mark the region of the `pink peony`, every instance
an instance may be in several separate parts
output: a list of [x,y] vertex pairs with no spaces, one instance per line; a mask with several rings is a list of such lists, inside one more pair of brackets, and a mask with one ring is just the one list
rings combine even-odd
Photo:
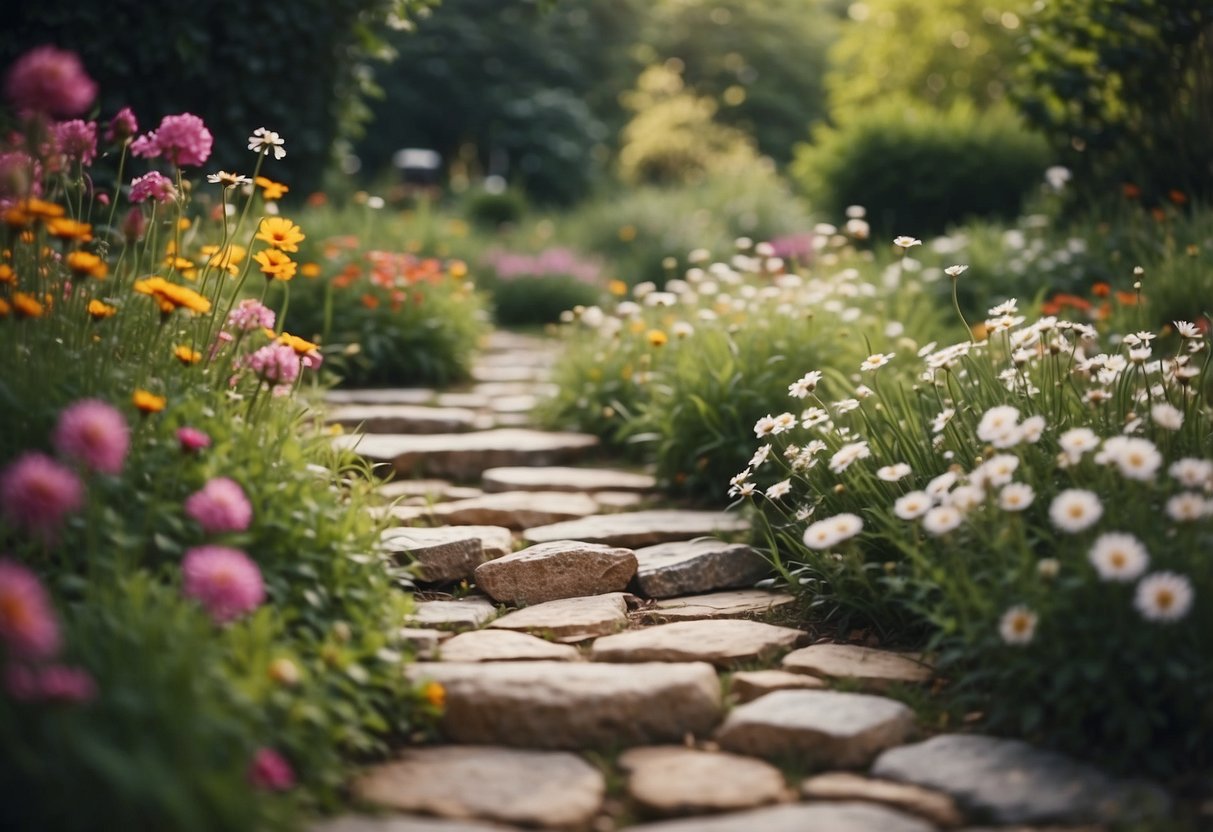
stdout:
[[18,59],[9,69],[4,82],[4,93],[11,105],[18,111],[46,113],[57,117],[70,117],[82,114],[93,104],[97,91],[97,85],[86,73],[78,56],[72,52],[60,50],[52,46],[42,46],[31,50]]
[[260,329],[273,329],[275,324],[275,313],[263,304],[253,298],[247,298],[242,300],[236,308],[230,312],[226,325],[242,332],[248,332]]
[[57,622],[47,594],[37,576],[23,565],[9,558],[2,558],[0,562],[0,638],[7,646],[10,655],[28,659],[45,659],[54,656],[60,648],[60,636]]
[[85,399],[72,404],[61,413],[53,435],[53,443],[56,450],[63,457],[77,461],[100,473],[116,475],[121,472],[129,449],[130,437],[128,425],[121,412],[108,403],[94,399]]
[[130,188],[130,198],[132,202],[139,203],[152,199],[161,204],[172,201],[177,198],[177,192],[171,180],[163,174],[154,171],[132,180]]
[[264,601],[264,588],[259,568],[244,552],[230,547],[207,545],[187,549],[182,565],[184,594],[199,601],[216,623],[225,623],[254,609]]
[[80,668],[56,664],[40,668],[14,664],[5,668],[4,687],[14,700],[27,702],[48,701],[79,703],[90,701],[95,698],[97,690],[95,681],[88,672]]
[[248,780],[255,788],[271,791],[283,791],[292,787],[295,782],[294,774],[290,765],[283,756],[273,749],[263,747],[258,750],[250,764],[248,772]]
[[293,348],[285,344],[274,343],[262,347],[247,357],[246,364],[261,379],[272,384],[291,384],[298,377],[300,370],[300,360]]
[[145,158],[165,157],[178,166],[200,166],[210,157],[214,139],[201,118],[192,114],[184,113],[164,117],[157,129],[136,139],[130,147],[132,155]]
[[131,108],[125,107],[118,112],[111,120],[107,126],[104,135],[105,141],[120,143],[134,136],[138,130],[137,120]]
[[195,428],[186,426],[177,430],[176,435],[182,451],[186,453],[192,453],[209,447],[211,443],[210,437],[202,431]]
[[203,488],[190,496],[185,502],[185,513],[201,525],[205,532],[212,534],[243,531],[248,528],[252,518],[252,508],[241,486],[232,479],[222,477],[209,480]]
[[58,152],[72,161],[77,161],[86,166],[91,164],[96,157],[97,145],[97,126],[95,122],[87,122],[77,119],[69,121],[62,122],[54,126],[54,135]]
[[84,487],[74,472],[42,453],[28,451],[0,472],[0,512],[13,527],[26,529],[47,542],[52,541],[65,516],[79,509],[84,502]]

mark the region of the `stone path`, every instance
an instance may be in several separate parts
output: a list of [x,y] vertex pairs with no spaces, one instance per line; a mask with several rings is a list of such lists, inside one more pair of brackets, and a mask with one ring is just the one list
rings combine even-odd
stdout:
[[384,533],[381,546],[400,563],[411,565],[421,591],[397,638],[417,658],[405,671],[412,680],[440,683],[446,698],[439,745],[401,748],[393,759],[363,768],[348,786],[359,812],[317,823],[310,832],[501,832],[534,828],[591,832],[631,829],[637,832],[928,832],[947,829],[1100,830],[1114,818],[1165,808],[1165,796],[1147,787],[1113,780],[1087,765],[1016,742],[972,735],[933,735],[897,697],[932,681],[932,667],[918,655],[818,642],[804,627],[794,596],[753,587],[770,573],[760,555],[744,544],[746,522],[736,515],[665,506],[650,474],[608,464],[591,436],[528,430],[525,411],[551,388],[546,379],[556,347],[539,339],[496,332],[475,370],[476,383],[461,393],[414,390],[335,391],[330,396],[330,422],[367,431],[337,437],[395,477],[379,489],[394,526]]

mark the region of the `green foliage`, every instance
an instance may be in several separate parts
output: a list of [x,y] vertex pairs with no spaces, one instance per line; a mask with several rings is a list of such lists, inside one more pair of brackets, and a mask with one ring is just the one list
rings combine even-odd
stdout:
[[1020,0],[1003,0],[993,3],[982,0],[875,0],[850,6],[850,20],[841,26],[839,38],[830,52],[830,66],[827,78],[831,117],[842,122],[890,98],[907,98],[918,104],[945,109],[964,101],[980,110],[1004,100],[1010,86],[1015,66],[1021,61],[1017,44],[1031,3]]
[[1207,200],[1213,196],[1213,167],[1204,146],[1213,126],[1213,4],[1205,0],[1061,0],[1041,5],[1029,20],[1027,50],[1015,96],[1028,121],[1046,132],[1074,170],[1082,195],[1088,199],[1113,194],[1123,182],[1135,184],[1149,203],[1162,202],[1172,190]]
[[481,189],[465,197],[462,202],[462,208],[468,219],[473,224],[490,230],[494,230],[504,225],[518,223],[526,213],[528,206],[525,194],[515,189],[507,189],[497,194]]
[[0,38],[0,65],[7,65],[32,46],[47,42],[79,52],[90,74],[102,85],[101,112],[107,117],[125,105],[133,107],[144,129],[153,129],[162,114],[190,111],[202,117],[215,136],[214,167],[244,171],[250,166],[246,140],[256,126],[266,126],[286,137],[296,176],[289,184],[303,192],[316,187],[336,140],[352,136],[366,116],[364,104],[372,57],[383,57],[382,29],[390,22],[405,22],[433,0],[303,0],[289,4],[225,0],[203,4],[158,4],[127,0],[84,5],[66,0],[24,2],[7,10],[4,31]]
[[961,102],[942,112],[923,108],[903,99],[895,99],[864,109],[836,127],[823,127],[815,131],[812,144],[802,145],[793,168],[793,177],[816,209],[838,217],[849,204],[865,205],[873,230],[887,237],[913,227],[918,233],[941,232],[948,225],[971,217],[1016,216],[1026,193],[1038,183],[1050,156],[1044,140],[1026,131],[1008,107],[994,107],[980,114],[970,105]]
[[581,282],[572,277],[560,275],[518,276],[508,280],[487,280],[484,287],[491,293],[495,320],[498,325],[510,327],[542,325],[558,322],[563,313],[576,307],[594,304],[600,300],[601,289]]

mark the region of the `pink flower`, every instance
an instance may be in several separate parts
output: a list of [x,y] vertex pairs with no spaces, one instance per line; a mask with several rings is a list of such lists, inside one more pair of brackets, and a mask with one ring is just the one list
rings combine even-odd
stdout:
[[96,683],[88,672],[80,668],[57,664],[39,668],[16,664],[6,667],[4,678],[4,687],[14,700],[27,702],[48,701],[79,703],[90,701],[95,698],[97,691]]
[[230,312],[226,325],[240,331],[247,332],[262,329],[273,329],[275,324],[275,313],[257,300],[251,298],[247,298],[242,300],[236,308]]
[[108,403],[94,399],[85,399],[72,404],[61,413],[52,438],[55,449],[61,456],[77,461],[98,472],[113,475],[120,474],[129,448],[130,438],[128,425],[121,412]]
[[84,165],[90,165],[96,156],[97,144],[97,123],[76,119],[57,124],[54,128],[55,141],[59,152],[73,161],[78,161]]
[[300,360],[293,348],[285,344],[274,343],[262,347],[246,358],[246,365],[261,379],[272,384],[290,384],[298,377],[300,370]]
[[226,623],[254,609],[264,601],[264,588],[259,568],[243,551],[227,547],[207,545],[187,549],[182,565],[184,594],[199,601],[216,623]]
[[104,135],[106,141],[120,143],[134,136],[138,130],[137,120],[130,107],[124,107],[111,120],[107,126]]
[[18,150],[0,154],[0,198],[8,200],[41,195],[42,165],[27,153]]
[[135,140],[130,147],[132,155],[145,158],[154,158],[163,155],[178,166],[200,166],[209,158],[214,140],[202,119],[191,113],[164,116],[157,129]]
[[186,453],[192,453],[209,447],[211,443],[210,437],[202,431],[195,428],[186,426],[177,430],[176,435],[182,451]]
[[10,558],[2,558],[0,562],[0,638],[7,646],[10,655],[33,660],[50,658],[56,654],[60,646],[58,623],[45,590],[38,578],[31,570]]
[[142,239],[146,229],[146,219],[140,207],[132,206],[125,216],[122,221],[121,227],[124,238],[129,242],[134,242]]
[[248,780],[255,788],[271,791],[283,791],[292,787],[295,782],[294,773],[290,765],[283,756],[273,749],[263,747],[258,750],[250,764],[248,772]]
[[86,73],[78,56],[72,52],[60,50],[52,46],[42,46],[31,50],[18,59],[9,70],[4,80],[4,94],[17,111],[47,113],[54,116],[65,117],[77,116],[88,110],[97,94],[97,85]]
[[185,513],[201,525],[205,532],[212,534],[243,531],[247,529],[252,519],[252,507],[240,485],[230,478],[221,477],[209,480],[203,488],[190,496],[185,502]]
[[13,527],[26,529],[47,542],[53,541],[58,527],[66,516],[82,507],[84,496],[83,485],[74,472],[42,453],[28,452],[18,458],[0,473],[0,512]]
[[132,180],[130,188],[130,198],[132,202],[139,203],[143,202],[150,198],[162,204],[176,199],[177,193],[172,181],[162,173],[154,171]]

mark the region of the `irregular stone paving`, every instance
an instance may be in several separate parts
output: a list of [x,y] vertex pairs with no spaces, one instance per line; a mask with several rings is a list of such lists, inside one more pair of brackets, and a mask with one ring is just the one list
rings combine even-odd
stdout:
[[[1109,778],[1091,767],[1019,742],[969,735],[944,735],[907,745],[913,734],[931,734],[904,704],[891,697],[831,689],[904,695],[898,685],[927,683],[932,669],[915,655],[826,642],[794,650],[815,635],[777,624],[806,621],[792,593],[752,588],[770,573],[764,560],[742,543],[748,524],[738,514],[651,507],[657,481],[645,472],[622,471],[586,457],[597,449],[594,436],[501,428],[527,425],[532,398],[556,392],[545,376],[558,348],[540,338],[496,332],[475,369],[476,382],[463,391],[401,390],[333,391],[326,396],[338,421],[384,432],[335,439],[404,477],[377,489],[384,500],[400,502],[377,510],[397,524],[439,523],[439,528],[394,527],[384,533],[382,549],[425,581],[466,584],[471,596],[420,599],[395,634],[395,645],[416,659],[403,670],[412,682],[437,681],[446,696],[437,745],[405,747],[385,763],[367,765],[349,784],[353,793],[386,815],[350,815],[312,825],[311,832],[511,832],[539,828],[584,832],[928,832],[1106,832],[1112,816],[1141,814],[1161,800],[1161,793]],[[441,434],[421,434],[444,415],[459,417]]]

